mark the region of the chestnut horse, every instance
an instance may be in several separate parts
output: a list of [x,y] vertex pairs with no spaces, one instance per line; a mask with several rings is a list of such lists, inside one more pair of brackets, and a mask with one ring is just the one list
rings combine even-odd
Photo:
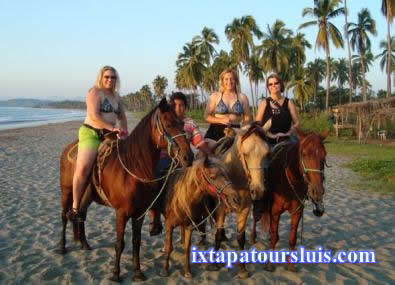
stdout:
[[[132,217],[133,245],[133,262],[134,280],[144,280],[145,276],[141,273],[139,256],[141,237],[141,230],[145,213],[155,198],[157,190],[156,184],[153,180],[155,167],[158,161],[161,149],[168,149],[169,155],[185,166],[191,164],[192,153],[188,142],[184,134],[183,125],[165,99],[162,99],[158,106],[145,116],[126,139],[117,141],[118,147],[106,158],[106,162],[102,170],[101,187],[107,197],[109,204],[101,199],[94,188],[91,177],[97,173],[96,166],[87,182],[87,188],[81,200],[80,212],[85,219],[87,210],[92,201],[112,207],[116,210],[116,226],[117,238],[115,248],[116,254],[114,271],[111,280],[120,281],[120,260],[124,245],[124,234],[127,221]],[[60,183],[61,191],[62,219],[63,226],[59,251],[65,254],[65,234],[67,222],[66,213],[72,206],[72,179],[75,165],[68,160],[68,151],[78,142],[72,142],[62,153],[60,164]],[[79,225],[74,224],[74,237],[80,240],[83,248],[90,249],[85,237],[84,222]],[[77,227],[79,231],[79,236],[75,235]]]
[[204,197],[209,195],[220,200],[228,208],[236,210],[239,206],[240,201],[238,192],[233,187],[224,167],[222,166],[222,162],[214,157],[206,157],[194,161],[193,165],[183,170],[178,170],[171,176],[167,185],[166,196],[162,207],[162,211],[165,217],[166,232],[165,247],[165,261],[160,275],[164,277],[168,277],[169,261],[170,255],[173,249],[172,244],[172,234],[175,227],[181,226],[185,255],[184,272],[184,276],[188,278],[192,277],[190,267],[190,252],[192,231],[197,228],[199,223],[208,216],[202,201]]
[[[268,231],[270,227],[270,242],[271,248],[273,251],[279,239],[278,230],[280,217],[283,212],[288,211],[291,216],[291,222],[289,238],[289,249],[294,250],[296,245],[298,225],[303,214],[305,199],[310,198],[315,207],[313,213],[317,216],[322,216],[324,212],[323,200],[324,190],[324,170],[326,162],[326,150],[323,143],[328,134],[303,133],[301,130],[297,130],[298,143],[293,143],[289,142],[278,145],[273,149],[272,156],[268,172],[269,188],[264,198],[254,203],[253,222],[251,237],[252,242],[255,242],[256,236],[256,221],[261,221],[263,231]],[[295,271],[295,268],[288,258],[288,270]],[[273,264],[267,263],[266,268],[269,272],[274,270]],[[258,212],[257,209],[262,209],[262,212]]]
[[[265,192],[264,177],[264,162],[269,152],[269,147],[265,140],[266,137],[261,127],[256,123],[252,123],[244,126],[241,130],[237,131],[232,144],[232,138],[223,138],[223,144],[219,143],[215,153],[224,165],[235,189],[238,191],[241,199],[241,205],[237,212],[237,239],[240,251],[244,249],[245,241],[245,230],[249,214],[253,200],[262,198]],[[222,240],[225,239],[224,230],[225,215],[231,211],[220,205],[216,211],[216,219],[215,250],[219,250]],[[240,267],[239,278],[247,278],[248,276],[244,263],[239,263]],[[231,144],[230,148],[218,151],[225,144]],[[203,235],[200,243],[204,243],[205,235]],[[206,227],[202,227],[202,232]]]

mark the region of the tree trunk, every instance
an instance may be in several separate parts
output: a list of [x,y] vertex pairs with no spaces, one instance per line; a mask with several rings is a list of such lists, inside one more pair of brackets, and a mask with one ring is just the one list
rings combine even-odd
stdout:
[[[386,96],[388,99],[391,95],[391,76],[392,58],[392,50],[391,39],[390,26],[390,22],[388,19],[388,15],[387,18],[387,92]],[[387,15],[389,13],[387,10]],[[388,8],[386,9],[389,10]]]
[[349,68],[349,103],[352,103],[353,85],[352,63],[351,50],[350,45],[348,32],[347,28],[348,24],[348,15],[347,4],[347,0],[344,0],[344,7],[346,11],[345,16],[345,26],[344,30],[347,43],[348,50]]
[[326,95],[325,104],[325,108],[328,113],[329,110],[329,98],[330,80],[330,72],[329,55],[329,47],[326,47],[326,55],[327,73],[327,86]]
[[252,100],[253,114],[253,118],[255,118],[255,114],[256,110],[255,101],[256,103],[254,96],[253,88],[251,79],[249,79],[251,94]]
[[366,81],[365,76],[365,68],[364,55],[361,55],[361,66],[363,78],[363,88],[362,92],[363,96],[363,101],[365,102],[367,99]]

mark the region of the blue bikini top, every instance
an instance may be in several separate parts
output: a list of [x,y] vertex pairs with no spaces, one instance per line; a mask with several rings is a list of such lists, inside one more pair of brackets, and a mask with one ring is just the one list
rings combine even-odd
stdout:
[[119,115],[121,111],[120,108],[120,104],[118,104],[118,108],[116,109],[113,107],[107,98],[106,97],[100,105],[100,112],[105,113],[109,113],[113,112],[117,115]]
[[222,92],[221,94],[221,98],[216,107],[215,112],[217,114],[234,114],[239,116],[243,114],[244,113],[242,104],[241,103],[238,98],[238,96],[236,101],[230,109],[228,107],[224,102],[222,98],[223,94]]

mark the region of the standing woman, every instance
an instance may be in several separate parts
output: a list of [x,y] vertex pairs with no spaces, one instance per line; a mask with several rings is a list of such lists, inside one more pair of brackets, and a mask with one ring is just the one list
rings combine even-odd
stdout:
[[267,136],[269,137],[269,144],[272,146],[281,141],[289,138],[293,132],[295,128],[299,127],[299,116],[295,104],[287,98],[283,97],[282,93],[284,90],[284,84],[280,77],[276,74],[272,74],[267,78],[266,85],[270,93],[270,97],[263,100],[259,103],[256,120],[268,128]]
[[[100,69],[94,86],[89,91],[86,98],[87,114],[84,123],[79,130],[79,139],[77,160],[73,178],[73,202],[72,209],[67,213],[67,217],[71,220],[80,218],[78,213],[80,200],[84,192],[87,185],[87,179],[90,174],[92,167],[97,155],[99,145],[103,138],[104,134],[111,132],[116,132],[119,139],[128,135],[127,126],[127,121],[122,104],[121,98],[118,93],[120,84],[118,73],[112,66],[105,66]],[[119,121],[119,127],[116,126],[117,121]]]
[[251,117],[248,98],[240,92],[240,86],[238,77],[235,71],[231,69],[226,69],[220,74],[219,81],[219,91],[212,94],[209,99],[205,112],[205,119],[210,125],[206,133],[205,138],[211,139],[217,141],[223,137],[224,137],[224,129],[228,126],[235,128],[240,128],[241,124],[246,124],[250,122],[252,118]]

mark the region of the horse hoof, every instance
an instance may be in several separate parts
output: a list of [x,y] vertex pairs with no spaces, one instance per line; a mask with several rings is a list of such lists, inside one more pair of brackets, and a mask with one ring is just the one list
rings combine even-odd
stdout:
[[120,283],[122,281],[119,275],[115,274],[113,276],[108,279],[114,282]]
[[184,272],[184,277],[187,278],[192,278],[192,276],[191,272]]
[[168,277],[169,275],[169,274],[168,270],[164,269],[162,269],[159,274],[161,277]]
[[242,271],[238,273],[238,278],[240,279],[244,279],[248,278],[248,272],[246,271]]
[[147,279],[144,274],[140,271],[136,271],[138,272],[135,272],[133,277],[133,281],[145,281]]
[[55,253],[63,255],[67,253],[67,252],[66,248],[59,248],[55,250]]
[[264,270],[270,272],[274,272],[275,270],[274,266],[272,265],[274,264],[268,263],[266,265],[265,263]]
[[84,250],[91,250],[92,249],[88,243],[82,243],[81,245],[81,249]]

